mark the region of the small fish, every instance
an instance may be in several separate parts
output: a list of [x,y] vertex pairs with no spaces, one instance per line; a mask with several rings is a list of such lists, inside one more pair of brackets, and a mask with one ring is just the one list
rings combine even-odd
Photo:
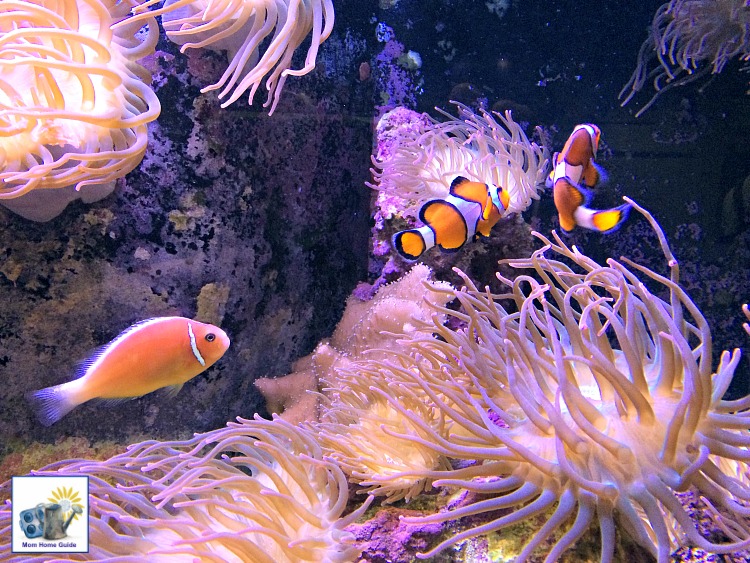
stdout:
[[471,181],[458,175],[452,182],[449,194],[446,198],[427,201],[420,209],[419,217],[425,226],[398,232],[392,238],[393,245],[402,257],[411,261],[418,259],[425,251],[437,245],[443,252],[455,252],[468,241],[481,236],[488,237],[491,229],[505,213],[509,206],[510,198],[507,190],[497,186]]
[[595,210],[587,207],[592,198],[591,189],[599,182],[604,173],[595,162],[601,134],[600,129],[594,124],[582,124],[576,126],[561,151],[554,156],[554,167],[546,184],[553,189],[554,202],[558,212],[561,228],[568,233],[578,226],[604,233],[610,233],[616,231],[626,219],[631,208],[629,204],[606,210]]
[[230,341],[223,329],[181,317],[157,317],[140,322],[127,329],[83,363],[74,380],[30,393],[28,399],[42,424],[46,426],[52,425],[77,406],[92,399],[105,399],[117,402],[141,396],[167,386],[170,397],[179,392],[183,384],[209,367],[221,358],[230,345]]

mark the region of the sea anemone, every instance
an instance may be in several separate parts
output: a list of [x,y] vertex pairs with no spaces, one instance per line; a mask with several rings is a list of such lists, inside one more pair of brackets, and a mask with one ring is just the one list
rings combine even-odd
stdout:
[[[500,517],[452,536],[419,557],[428,558],[455,543],[535,517],[545,517],[545,524],[527,543],[515,561],[525,561],[538,546],[553,544],[545,560],[553,563],[596,521],[601,531],[602,562],[611,562],[615,545],[615,521],[662,563],[666,563],[674,545],[691,544],[720,554],[749,547],[750,486],[735,473],[722,471],[723,460],[745,467],[750,458],[747,410],[750,396],[738,401],[722,401],[740,357],[739,351],[723,352],[713,373],[711,332],[699,310],[678,284],[679,268],[656,221],[634,202],[626,200],[647,217],[657,233],[671,269],[668,278],[624,258],[601,265],[553,235],[553,241],[537,233],[544,246],[527,259],[502,261],[512,267],[532,271],[513,280],[497,276],[511,291],[502,295],[480,290],[464,275],[465,288],[454,292],[461,310],[436,309],[464,326],[456,330],[440,322],[416,323],[416,330],[402,340],[403,352],[373,365],[394,374],[390,392],[381,394],[418,431],[403,434],[384,427],[385,434],[433,448],[440,456],[464,461],[464,465],[449,471],[425,471],[420,475],[437,486],[456,487],[475,493],[465,506],[431,515],[404,519],[415,524],[450,522],[469,516],[504,510]],[[674,493],[694,486],[723,516],[732,543],[716,544],[703,538]],[[404,388],[441,410],[451,431],[442,434],[398,398]],[[553,541],[551,537],[559,529],[562,535]],[[652,294],[646,282],[659,290]],[[554,251],[562,260],[548,257]]]
[[[433,281],[430,267],[418,264],[398,280],[390,284],[381,285],[377,288],[363,284],[347,301],[345,310],[340,321],[331,337],[322,341],[312,353],[295,362],[292,373],[278,378],[262,378],[253,382],[266,399],[268,410],[291,422],[318,420],[319,381],[334,382],[338,380],[337,371],[349,365],[367,352],[372,356],[374,350],[388,350],[396,347],[397,335],[409,332],[415,319],[427,320],[433,313],[430,305],[445,305],[447,297],[437,290],[450,288],[449,283]],[[328,417],[329,422],[336,422],[336,417]]]
[[[319,46],[330,36],[334,21],[333,0],[165,0],[164,6],[145,15],[162,15],[162,23],[170,39],[181,46],[182,53],[189,48],[209,48],[228,51],[229,65],[217,83],[203,88],[202,92],[220,89],[219,98],[229,97],[222,103],[222,108],[230,105],[249,89],[249,104],[253,103],[255,94],[264,79],[268,94],[264,107],[270,106],[269,115],[274,112],[287,76],[303,76],[314,69]],[[303,68],[291,69],[293,54],[310,34],[310,43]],[[141,12],[159,1],[149,0],[141,3],[135,12]],[[268,39],[268,44],[263,50],[262,43]]]
[[[322,390],[325,395],[318,424],[314,428],[320,442],[329,457],[342,467],[352,482],[362,485],[361,491],[385,497],[385,501],[410,500],[431,487],[431,481],[422,476],[423,472],[449,468],[448,460],[433,449],[422,445],[434,433],[444,434],[444,420],[441,412],[424,400],[424,394],[398,386],[397,366],[384,366],[372,362],[402,348],[397,335],[413,333],[416,323],[424,323],[434,316],[437,323],[445,321],[445,315],[434,310],[444,307],[453,297],[451,284],[433,281],[431,269],[419,263],[397,281],[381,286],[371,301],[359,301],[355,296],[349,299],[346,310],[329,343],[320,346],[315,354]],[[430,428],[426,430],[416,426],[385,398],[397,391],[401,403]],[[393,434],[409,436],[417,439],[395,438]]]
[[[287,421],[307,421],[328,457],[342,467],[351,482],[361,485],[360,491],[385,496],[387,502],[413,498],[431,486],[427,478],[404,475],[409,471],[421,472],[448,467],[446,458],[414,441],[394,438],[380,430],[385,427],[395,432],[427,438],[429,434],[416,427],[397,410],[382,395],[389,392],[392,378],[387,370],[376,368],[368,371],[364,359],[381,357],[400,347],[397,335],[412,332],[415,321],[428,321],[435,313],[434,307],[443,307],[453,298],[450,284],[432,280],[432,271],[420,263],[398,280],[375,289],[362,287],[349,298],[344,313],[331,338],[320,343],[313,353],[297,362],[293,373],[279,378],[265,378],[254,382],[266,399],[268,411],[277,413]],[[441,414],[423,401],[423,395],[400,390],[401,400],[436,432],[440,432]]]
[[135,61],[153,51],[158,35],[156,23],[151,17],[136,25],[125,22],[114,33],[110,26],[125,19],[136,0],[10,0],[0,3],[0,203],[30,220],[45,221],[57,216],[70,201],[79,197],[89,202],[105,197],[114,189],[114,181],[135,168],[143,158],[147,143],[147,124],[159,115],[161,105],[148,84],[151,76]]
[[[361,492],[386,497],[384,501],[390,503],[404,499],[408,501],[431,488],[431,479],[424,477],[425,472],[450,469],[448,458],[422,442],[428,442],[434,434],[446,435],[445,420],[442,412],[424,400],[424,394],[399,384],[402,378],[393,372],[398,367],[353,362],[348,369],[340,366],[323,389],[333,399],[325,404],[320,422],[314,426],[318,439],[330,458],[343,468],[351,481],[362,486]],[[393,394],[398,389],[399,404],[422,422],[417,426],[386,398]]]
[[[49,466],[34,475],[88,475],[90,483],[90,548],[89,553],[55,558],[56,561],[107,561],[120,560],[158,562],[205,561],[247,563],[295,563],[299,562],[350,563],[359,555],[352,536],[343,529],[368,507],[369,499],[357,510],[342,518],[348,499],[348,487],[343,471],[323,459],[322,452],[310,433],[283,421],[247,420],[238,418],[238,422],[184,441],[161,442],[149,441],[130,446],[127,452],[102,462],[66,461]],[[27,562],[50,560],[48,555],[26,553],[14,556],[6,543],[0,546],[0,561]],[[10,507],[7,503],[0,511],[0,532],[7,543],[10,537]]]
[[[520,212],[526,209],[533,199],[538,199],[538,188],[544,184],[549,155],[546,149],[529,140],[522,127],[512,119],[509,111],[503,115],[482,110],[478,114],[459,102],[452,102],[457,106],[458,117],[437,109],[447,120],[439,121],[424,114],[416,114],[416,119],[409,123],[396,125],[403,134],[388,136],[392,145],[387,151],[380,150],[373,161],[375,167],[372,171],[376,183],[369,186],[379,191],[378,203],[385,216],[395,213],[415,217],[422,204],[430,199],[447,197],[452,182],[458,176],[504,188],[510,195],[509,212]],[[378,138],[383,137],[383,129],[391,126],[392,111],[382,117],[378,127]],[[389,199],[396,199],[395,205],[387,203]],[[393,112],[402,112],[401,107]]]
[[[691,82],[710,72],[716,74],[722,71],[727,62],[738,56],[746,61],[750,56],[750,7],[746,0],[673,0],[662,5],[655,14],[648,37],[641,46],[638,56],[636,69],[628,82],[620,93],[620,98],[624,98],[622,105],[627,104],[643,87],[647,81],[653,79],[655,94],[635,115],[639,116],[649,108],[664,91]],[[654,58],[659,62],[655,68],[650,69]]]

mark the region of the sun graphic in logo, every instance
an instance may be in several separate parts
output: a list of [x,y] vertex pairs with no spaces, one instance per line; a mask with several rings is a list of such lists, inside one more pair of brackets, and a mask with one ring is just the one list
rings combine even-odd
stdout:
[[82,512],[83,507],[81,503],[82,500],[78,492],[71,487],[59,487],[55,490],[54,490],[48,500],[50,502],[59,504],[63,512],[62,516],[64,520],[66,520],[71,517],[71,513],[73,513],[72,518],[75,521]]

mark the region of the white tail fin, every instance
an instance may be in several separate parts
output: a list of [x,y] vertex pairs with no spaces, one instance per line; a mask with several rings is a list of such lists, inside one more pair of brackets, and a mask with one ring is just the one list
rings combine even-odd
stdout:
[[80,403],[75,400],[75,395],[71,391],[71,384],[76,382],[70,382],[43,389],[29,393],[26,397],[34,411],[40,423],[46,426],[50,426],[55,423],[68,413]]

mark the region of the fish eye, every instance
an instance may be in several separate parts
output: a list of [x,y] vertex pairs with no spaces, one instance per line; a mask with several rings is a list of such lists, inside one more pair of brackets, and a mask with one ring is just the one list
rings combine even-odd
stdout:
[[209,333],[205,335],[205,340],[209,342],[213,342],[216,338],[216,335],[213,333]]

